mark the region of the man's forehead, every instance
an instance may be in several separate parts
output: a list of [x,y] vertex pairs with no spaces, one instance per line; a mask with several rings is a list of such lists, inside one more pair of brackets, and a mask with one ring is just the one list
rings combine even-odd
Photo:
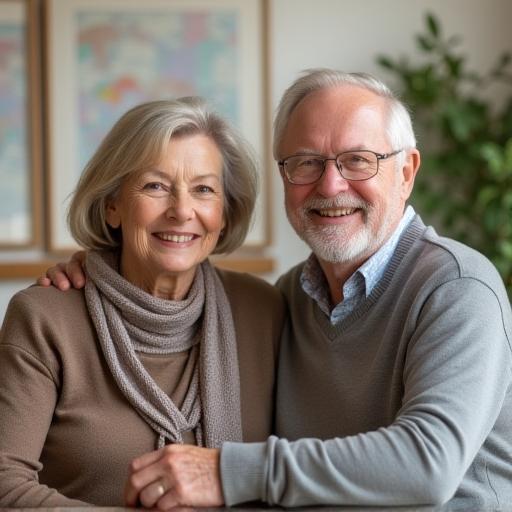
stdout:
[[321,89],[314,91],[305,96],[296,106],[292,112],[292,116],[296,113],[310,112],[314,113],[320,109],[324,108],[330,111],[344,111],[369,110],[382,112],[387,102],[386,99],[369,90],[358,86],[350,85],[343,85]]
[[374,140],[385,133],[386,109],[382,107],[386,102],[375,94],[360,88],[352,87],[350,92],[346,90],[336,91],[327,90],[314,92],[307,96],[293,111],[285,130],[283,142],[287,145],[293,140],[294,145],[309,147],[311,139],[317,142],[323,137],[346,140],[351,150],[365,144],[367,139]]

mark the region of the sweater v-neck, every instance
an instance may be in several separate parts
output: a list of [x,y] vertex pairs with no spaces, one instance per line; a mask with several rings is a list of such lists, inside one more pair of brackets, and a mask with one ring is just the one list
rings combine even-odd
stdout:
[[355,325],[360,319],[365,317],[368,312],[385,292],[395,273],[402,261],[413,245],[421,236],[427,228],[417,214],[413,219],[402,235],[397,245],[394,253],[384,273],[373,289],[369,296],[341,321],[333,325],[328,317],[315,302],[313,308],[315,319],[319,324],[321,332],[325,333],[331,342],[335,341],[345,332]]

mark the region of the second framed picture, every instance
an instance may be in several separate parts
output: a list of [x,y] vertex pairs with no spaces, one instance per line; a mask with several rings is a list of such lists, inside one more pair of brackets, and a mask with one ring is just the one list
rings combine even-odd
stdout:
[[37,51],[39,46],[38,37],[39,20],[35,0],[0,0],[0,210],[0,249],[30,249],[39,247],[41,236],[40,222],[41,212],[40,205],[41,197],[41,150],[40,71]]
[[[56,253],[75,248],[66,226],[66,214],[69,198],[86,163],[114,122],[131,107],[144,101],[194,95],[203,96],[222,114],[235,124],[253,146],[264,170],[268,151],[266,145],[267,113],[264,38],[265,0],[105,0],[49,0],[45,3],[47,74],[48,154],[49,220],[50,250]],[[255,223],[246,243],[250,246],[265,246],[268,242],[266,199],[262,197],[258,204]],[[268,178],[262,169],[262,191],[267,187]]]

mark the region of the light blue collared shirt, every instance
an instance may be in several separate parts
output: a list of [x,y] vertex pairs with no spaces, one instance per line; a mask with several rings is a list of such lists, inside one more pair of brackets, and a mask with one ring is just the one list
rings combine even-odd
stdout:
[[330,293],[325,276],[315,255],[311,254],[304,266],[301,276],[301,284],[304,291],[317,303],[320,308],[330,319],[331,324],[339,323],[351,313],[364,299],[368,297],[382,276],[393,255],[401,235],[416,214],[413,207],[408,205],[400,222],[391,236],[382,247],[354,272],[344,284],[342,291],[344,300],[331,309]]

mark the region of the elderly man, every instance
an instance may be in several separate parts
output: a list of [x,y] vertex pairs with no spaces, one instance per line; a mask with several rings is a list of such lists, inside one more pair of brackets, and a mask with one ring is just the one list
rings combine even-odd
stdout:
[[315,69],[298,79],[284,94],[275,121],[274,151],[284,183],[286,210],[292,226],[311,248],[312,256],[280,278],[278,285],[290,303],[291,325],[283,340],[278,377],[276,436],[261,444],[225,443],[220,451],[176,445],[165,448],[165,456],[144,456],[133,463],[126,493],[127,504],[141,503],[164,510],[176,505],[231,505],[255,499],[285,506],[320,504],[345,505],[405,505],[451,503],[477,510],[512,503],[512,314],[504,286],[496,270],[482,255],[452,240],[439,237],[431,227],[426,227],[411,206],[406,206],[421,161],[408,112],[383,83],[368,75]]

